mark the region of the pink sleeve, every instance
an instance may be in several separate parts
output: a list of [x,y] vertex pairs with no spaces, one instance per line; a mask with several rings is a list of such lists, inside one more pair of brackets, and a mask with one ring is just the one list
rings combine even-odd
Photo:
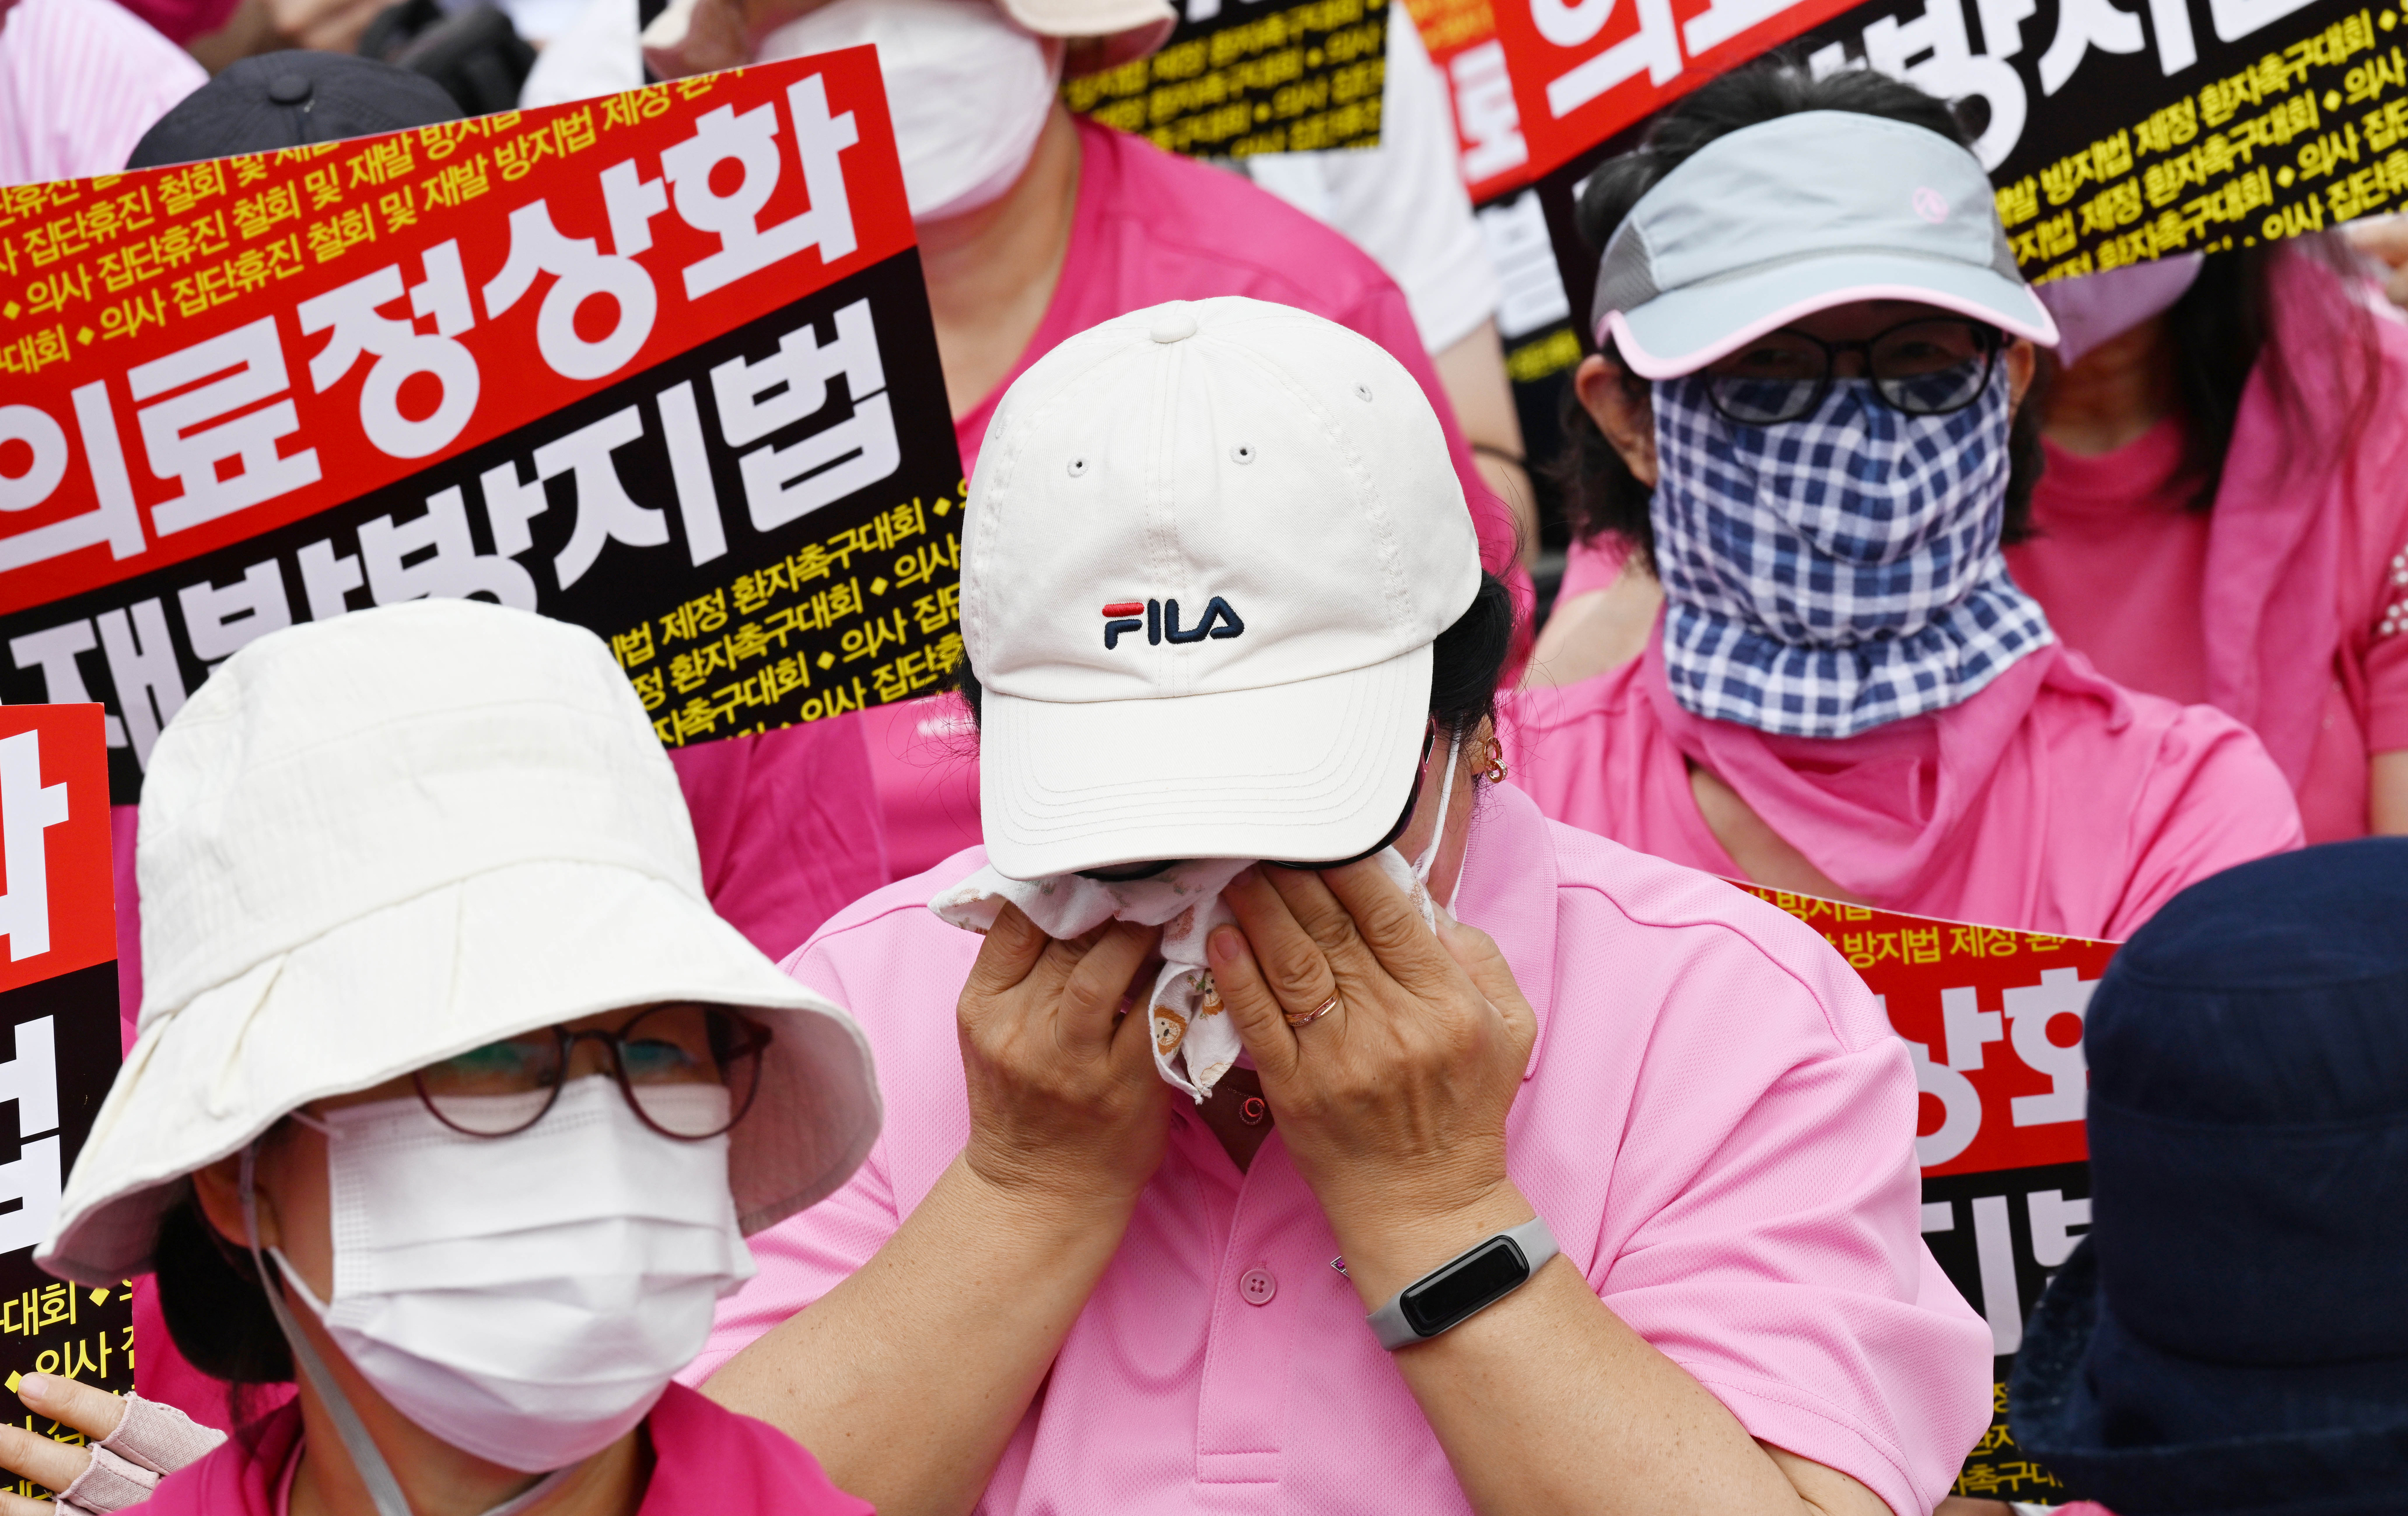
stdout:
[[882,822],[862,727],[857,719],[838,718],[670,751],[695,825],[707,893],[715,909],[771,958],[783,958],[840,908],[887,882]]
[[2141,786],[2128,822],[2127,885],[2101,934],[2111,940],[2125,940],[2180,890],[2239,864],[2303,846],[2305,837],[2296,795],[2254,733],[2212,707],[2183,707],[2158,743],[2155,769]]
[[1627,1130],[1611,1136],[1621,1154],[1604,1223],[1616,1245],[1599,1254],[1605,1277],[1592,1281],[1610,1309],[1722,1400],[1753,1437],[1856,1478],[1898,1512],[1929,1511],[1991,1420],[1993,1346],[1988,1329],[1941,1274],[1921,1239],[1919,1176],[1914,1151],[1918,1099],[1907,1054],[1863,985],[1813,933],[1751,901],[1714,908],[1730,923],[1684,954],[1673,993],[1651,1031]]
[[[882,1135],[859,1170],[832,1196],[749,1238],[758,1273],[735,1294],[720,1301],[710,1337],[704,1352],[677,1377],[681,1382],[696,1386],[760,1337],[813,1304],[867,1262],[898,1228],[902,1220],[888,1177],[888,1142]],[[852,1008],[851,992],[832,957],[814,942],[781,965],[790,976],[819,990],[840,1006]]]
[[227,24],[236,7],[236,0],[120,0],[121,3],[171,41],[181,46]]

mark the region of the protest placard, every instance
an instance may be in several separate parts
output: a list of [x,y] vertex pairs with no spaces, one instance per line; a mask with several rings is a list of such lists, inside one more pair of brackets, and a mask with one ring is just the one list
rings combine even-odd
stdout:
[[1475,203],[1484,202],[1524,185],[1530,177],[1529,148],[1520,129],[1520,119],[1502,44],[1498,39],[1492,0],[1406,0],[1445,92],[1457,137],[1461,175]]
[[2088,1082],[2083,1036],[2088,1000],[2117,945],[1888,912],[1754,885],[1738,885],[1814,927],[1856,968],[1908,1046],[1923,1107],[1915,1151],[1922,1170],[1922,1235],[1943,1272],[1988,1323],[1995,1346],[1993,1425],[1967,1459],[1953,1493],[1976,1498],[2056,1504],[2079,1495],[2015,1448],[2007,1423],[2006,1382],[2027,1320],[2049,1277],[2070,1255],[2088,1225],[2090,1194],[2085,1121]]
[[1380,133],[1386,45],[1386,0],[1180,0],[1178,23],[1165,45],[1149,57],[1067,80],[1062,91],[1069,107],[1104,124],[1147,137],[1165,150],[1203,157],[1243,158],[1258,154],[1377,146]]
[[2184,252],[2246,249],[2400,207],[2408,191],[2408,47],[2400,7],[2327,0],[1720,0],[1699,7],[1684,0],[1505,0],[1496,11],[1524,131],[1573,312],[1585,315],[1596,253],[1581,245],[1570,216],[1578,187],[1600,159],[1636,145],[1651,114],[1715,76],[1779,46],[1817,74],[1866,65],[1963,104],[2020,266],[2036,283]]
[[0,190],[0,700],[105,703],[112,795],[131,802],[160,729],[216,664],[259,635],[294,622],[427,595],[478,595],[570,621],[606,637],[671,746],[833,715],[933,689],[960,658],[956,604],[961,472],[874,50],[863,48],[681,81],[574,105],[103,179]]
[[[0,966],[0,1023],[9,1043],[0,1055],[0,1104],[14,1108],[14,1154],[0,1164],[0,1381],[11,1392],[27,1372],[58,1374],[122,1392],[133,1386],[132,1282],[103,1289],[59,1281],[35,1266],[32,1253],[54,1220],[62,1188],[121,1064],[107,756],[101,707],[84,704],[0,708],[0,937],[7,943]],[[79,1444],[81,1435],[19,1409],[9,1419],[39,1434]],[[0,1487],[23,1495],[46,1493],[19,1480]]]

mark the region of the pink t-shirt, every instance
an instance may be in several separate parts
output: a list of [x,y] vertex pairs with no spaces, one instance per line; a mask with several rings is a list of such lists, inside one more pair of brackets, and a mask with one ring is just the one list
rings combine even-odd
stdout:
[[[2310,843],[2364,836],[2369,826],[2370,754],[2408,749],[2408,325],[2377,316],[2372,394],[2357,405],[2338,386],[2344,362],[2363,347],[2344,322],[2348,295],[2323,268],[2293,256],[2277,264],[2275,334],[2244,394],[2214,509],[2191,511],[2180,472],[2184,424],[2172,418],[2119,451],[2086,459],[2053,447],[2033,504],[2039,536],[2006,551],[2014,579],[2042,603],[2059,636],[2119,683],[2182,701],[2209,701],[2248,721],[2293,784]],[[2283,405],[2268,380],[2267,361],[2282,361],[2301,393],[2295,408]]]
[[1659,632],[1643,657],[1586,681],[1512,696],[1503,723],[1512,776],[1548,815],[1668,859],[1727,877],[1741,872],[1698,812],[1688,774],[1692,760],[1727,782],[1768,825],[1838,885],[1885,909],[2093,938],[2122,939],[2180,889],[2230,865],[2301,844],[2299,815],[2285,779],[2246,728],[2217,711],[2127,691],[2100,677],[2079,654],[2051,646],[2023,659],[1963,704],[1842,739],[1781,738],[1681,710],[1664,679]]
[[[1068,252],[1052,303],[1010,377],[954,424],[966,471],[972,468],[996,408],[1010,380],[1065,339],[1116,316],[1168,300],[1240,295],[1295,307],[1345,325],[1380,344],[1415,377],[1441,421],[1480,536],[1484,564],[1513,583],[1526,610],[1529,585],[1517,562],[1512,514],[1482,481],[1399,290],[1367,254],[1336,232],[1234,174],[1164,152],[1144,140],[1082,121],[1081,178]],[[976,763],[944,727],[943,709],[917,703],[901,710],[854,717],[871,727],[868,742],[896,877],[918,872],[980,839]]]
[[1581,594],[1611,588],[1619,579],[1630,556],[1627,546],[1618,536],[1600,534],[1584,541],[1575,541],[1568,548],[1564,571],[1556,593],[1559,605]]
[[2182,476],[2186,434],[2179,421],[2168,418],[2132,443],[2105,454],[2085,457],[2044,443],[2046,468],[2032,503],[2036,536],[2004,551],[2015,582],[2041,603],[2061,642],[2084,651],[2100,672],[2119,684],[2188,705],[2207,700],[2208,679],[2201,609],[2211,517],[2189,506],[2192,481]]
[[[1905,1051],[1859,980],[1816,934],[1781,912],[1711,880],[1549,822],[1510,787],[1488,793],[1475,814],[1455,909],[1495,937],[1537,1013],[1540,1038],[1508,1127],[1510,1172],[1605,1303],[1722,1400],[1753,1435],[1854,1476],[1899,1511],[1928,1510],[1989,1420],[1992,1340],[1920,1243],[1914,1080]],[[1395,1509],[1425,1516],[1469,1510],[1438,1441],[1332,1260],[1338,1244],[1275,1132],[1241,1174],[1198,1116],[1178,1109],[1164,1163],[996,1470],[982,1512]],[[854,1009],[873,1045],[889,1119],[867,1164],[837,1195],[752,1239],[761,1274],[721,1307],[718,1330],[688,1378],[705,1373],[863,1266],[927,1194],[967,1140],[968,1122],[953,1008],[979,939],[936,920],[924,902],[983,861],[975,849],[848,908],[786,965],[791,974]]]

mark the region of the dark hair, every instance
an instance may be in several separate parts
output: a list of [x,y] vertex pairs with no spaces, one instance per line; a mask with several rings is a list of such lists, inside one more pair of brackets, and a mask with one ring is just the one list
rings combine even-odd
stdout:
[[[2356,256],[2337,231],[2328,231],[2208,257],[2191,287],[2166,313],[2176,397],[2186,419],[2184,474],[2194,481],[2190,509],[2210,510],[2220,485],[2244,390],[2253,373],[2262,368],[2294,454],[2331,457],[2367,424],[2377,400],[2378,340],[2372,312],[2345,294],[2350,281],[2363,277]],[[2283,358],[2283,347],[2266,345],[2274,323],[2274,283],[2279,260],[2295,257],[2313,262],[2335,276],[2316,308],[2284,312],[2292,321],[2320,320],[2327,328],[2299,346],[2330,357],[2340,367],[2349,397],[2341,416],[2314,415]]]
[[[1467,737],[1495,713],[1497,688],[1511,651],[1514,614],[1511,593],[1501,579],[1484,571],[1471,605],[1436,638],[1433,649],[1430,714],[1454,737]],[[957,688],[968,705],[974,723],[981,718],[982,690],[967,659],[959,665]]]
[[[1915,87],[1868,69],[1847,68],[1818,79],[1792,59],[1778,56],[1720,77],[1678,102],[1655,121],[1640,148],[1607,161],[1587,179],[1579,198],[1575,222],[1593,257],[1598,255],[1641,197],[1707,144],[1738,130],[1805,111],[1850,111],[1923,127],[1964,147],[1971,137],[1951,106]],[[1653,570],[1652,488],[1635,476],[1581,404],[1573,387],[1564,387],[1561,422],[1570,445],[1554,465],[1576,540],[1610,533],[1625,540],[1641,565]],[[2002,540],[2011,544],[2029,536],[2030,500],[2044,464],[2039,437],[2045,400],[2037,378],[2011,426]],[[1635,395],[1648,393],[1648,383],[1623,367],[1619,379]]]
[[271,1311],[251,1258],[222,1238],[201,1209],[189,1178],[180,1182],[179,1194],[161,1220],[153,1255],[158,1304],[174,1345],[194,1366],[208,1376],[238,1385],[282,1383],[295,1378],[291,1352]]

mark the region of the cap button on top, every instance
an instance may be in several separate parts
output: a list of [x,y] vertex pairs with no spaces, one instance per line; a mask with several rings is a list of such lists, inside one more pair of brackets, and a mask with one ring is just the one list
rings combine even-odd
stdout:
[[312,94],[312,82],[307,76],[297,73],[280,74],[270,80],[267,89],[268,99],[279,105],[293,106],[306,103]]
[[1177,342],[1194,336],[1197,330],[1197,323],[1192,311],[1184,302],[1170,306],[1156,315],[1150,330],[1151,338],[1157,343],[1168,344]]

